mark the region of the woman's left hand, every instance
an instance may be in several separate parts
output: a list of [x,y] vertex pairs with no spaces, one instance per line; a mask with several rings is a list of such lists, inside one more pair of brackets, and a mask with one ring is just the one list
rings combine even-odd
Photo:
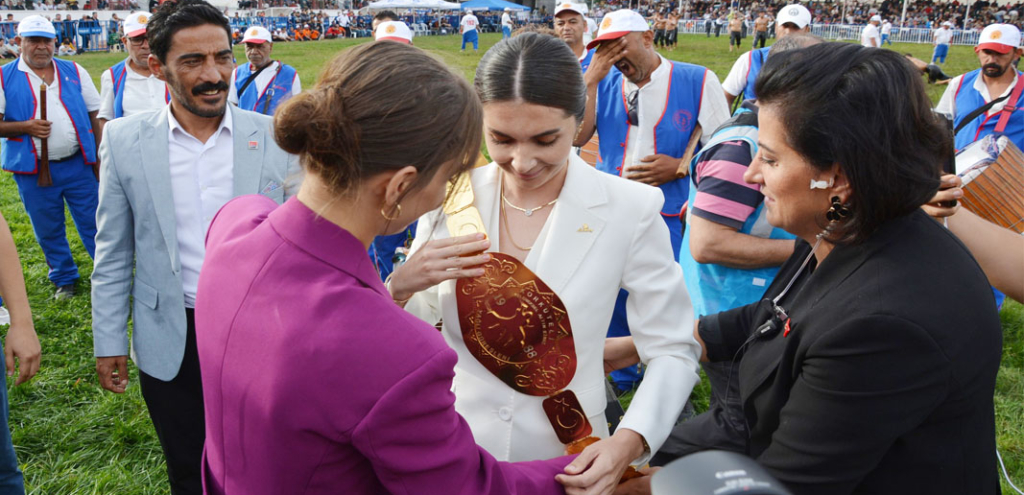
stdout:
[[624,428],[618,430],[609,438],[601,440],[589,446],[570,464],[565,469],[565,474],[556,475],[556,480],[564,486],[568,495],[609,495],[613,493],[629,463],[643,453],[643,444],[640,434]]
[[949,202],[960,199],[963,195],[962,185],[962,181],[956,174],[946,174],[941,177],[941,182],[939,191],[922,208],[925,212],[936,219],[940,219],[954,215],[960,207],[959,202],[954,206],[948,206]]

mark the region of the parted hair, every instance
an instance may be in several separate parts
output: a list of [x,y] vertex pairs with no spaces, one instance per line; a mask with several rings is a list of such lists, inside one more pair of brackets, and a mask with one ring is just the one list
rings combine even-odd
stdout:
[[203,0],[169,0],[160,5],[153,14],[147,25],[146,35],[149,43],[151,53],[162,63],[166,63],[166,55],[170,51],[174,34],[183,29],[209,24],[223,28],[230,45],[231,33],[228,18],[215,7]]
[[305,169],[318,175],[334,193],[343,194],[376,174],[413,165],[419,170],[418,179],[409,192],[425,186],[444,165],[454,162],[456,167],[452,172],[465,171],[473,165],[479,152],[482,132],[482,111],[479,101],[466,81],[420,49],[405,44],[383,41],[363,44],[344,51],[328,63],[315,87],[292,98],[276,111],[274,122],[276,140],[283,150],[298,155]]
[[839,243],[857,243],[868,237],[887,221],[913,212],[933,196],[938,189],[942,166],[953,152],[952,136],[939,115],[934,113],[920,76],[899,53],[840,42],[830,42],[771,55],[755,83],[759,106],[773,105],[777,109],[786,128],[787,143],[816,168],[824,171],[838,163],[851,183],[852,194],[847,203],[850,213],[845,219],[828,226],[829,240]]
[[562,109],[569,116],[574,116],[582,122],[586,104],[586,88],[578,59],[565,42],[547,34],[527,32],[499,42],[487,51],[478,64],[474,86],[482,103],[513,101],[520,100],[527,103]]

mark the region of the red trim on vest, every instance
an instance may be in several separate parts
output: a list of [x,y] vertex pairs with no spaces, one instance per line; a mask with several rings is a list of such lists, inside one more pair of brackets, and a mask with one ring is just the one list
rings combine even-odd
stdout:
[[1000,112],[1000,118],[995,127],[994,132],[1000,134],[1004,132],[1009,122],[1010,117],[1013,112],[1017,110],[1017,105],[1022,92],[1024,92],[1024,75],[1018,74],[1017,82],[1009,98]]
[[[84,147],[76,125],[67,108],[62,99],[62,91],[63,85],[58,81],[58,99],[72,123],[72,127],[75,131],[76,137],[80,147],[79,151],[83,157],[83,162],[88,165],[91,165],[96,162],[89,162],[87,157],[84,152]],[[81,75],[79,72],[77,75],[81,85]],[[55,70],[59,76],[59,68],[58,69],[55,63]],[[90,123],[90,134],[94,134],[94,132],[91,128],[91,121]],[[76,73],[79,65],[76,62],[75,65]],[[87,114],[90,113],[86,107]]]
[[[35,156],[35,167],[32,172],[17,172],[11,171],[9,172],[25,175],[37,174],[39,166],[39,155],[32,135],[28,134],[29,138],[29,141],[31,145],[33,155]],[[38,105],[38,99],[30,77],[28,72],[24,72],[33,100],[33,109],[32,114],[34,119],[36,114],[39,110]],[[54,62],[55,74],[58,78],[60,73],[57,73],[56,65]]]
[[670,98],[672,85],[672,80],[674,71],[670,61],[669,76],[665,99],[665,105],[661,115],[655,124],[653,130],[653,137],[654,153],[658,154],[657,137],[657,129],[664,116],[667,112],[668,102]]

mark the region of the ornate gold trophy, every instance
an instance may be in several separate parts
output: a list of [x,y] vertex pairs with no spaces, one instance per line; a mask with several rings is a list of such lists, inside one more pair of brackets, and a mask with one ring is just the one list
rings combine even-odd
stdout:
[[[546,397],[542,405],[559,441],[566,445],[567,454],[576,454],[599,439],[592,436],[592,427],[574,392],[565,389],[574,377],[577,365],[573,335],[566,308],[558,296],[535,274],[516,258],[500,252],[493,252],[489,261],[482,266],[486,273],[480,277],[459,279],[456,283],[456,297],[462,335],[469,351],[484,367],[514,390],[531,396]],[[462,174],[451,187],[445,204],[446,224],[452,237],[486,232],[478,210],[473,204],[474,196],[468,174]],[[640,475],[630,466],[624,475],[623,480]]]

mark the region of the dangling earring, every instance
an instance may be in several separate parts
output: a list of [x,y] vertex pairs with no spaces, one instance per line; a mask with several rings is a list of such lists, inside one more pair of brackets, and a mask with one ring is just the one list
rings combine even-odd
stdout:
[[848,216],[850,212],[848,208],[842,204],[838,196],[833,196],[831,199],[831,206],[826,213],[826,218],[831,222],[837,222]]
[[395,212],[394,216],[388,216],[383,205],[381,208],[380,213],[382,217],[389,221],[393,221],[397,219],[401,216],[401,205],[396,203],[395,208],[396,212]]

